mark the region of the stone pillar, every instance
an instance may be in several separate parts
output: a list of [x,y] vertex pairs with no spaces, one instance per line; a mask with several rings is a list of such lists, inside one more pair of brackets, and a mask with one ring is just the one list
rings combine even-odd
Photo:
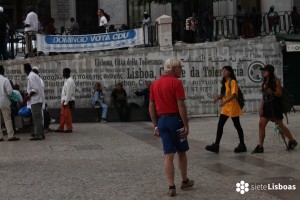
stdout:
[[274,5],[275,7],[275,11],[278,12],[287,11],[291,11],[293,6],[293,1],[291,0],[280,1],[276,0],[262,0],[261,3],[261,11],[264,12],[268,12],[271,6]]
[[99,0],[100,4],[99,3],[99,8],[102,8],[109,16],[110,14],[110,20],[109,24],[111,24],[115,25],[115,28],[121,28],[119,27],[123,24],[127,24],[127,1],[121,0]]
[[172,17],[166,15],[162,15],[162,16],[156,19],[156,21],[158,24],[158,42],[162,51],[166,51],[173,50],[172,41]]

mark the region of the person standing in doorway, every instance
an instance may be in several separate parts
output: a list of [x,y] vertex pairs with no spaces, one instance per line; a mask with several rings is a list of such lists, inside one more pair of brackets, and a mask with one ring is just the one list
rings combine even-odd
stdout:
[[3,13],[5,12],[4,11],[3,7],[0,6],[0,57],[4,60],[8,60],[7,45],[7,36],[8,38],[7,28],[9,25],[9,19],[7,15]]
[[267,12],[268,23],[269,31],[269,35],[275,35],[277,32],[276,28],[279,23],[279,16],[277,12],[275,12],[275,6],[272,5],[270,8],[268,14]]
[[76,22],[74,17],[71,17],[70,20],[70,26],[69,30],[71,35],[75,35],[79,34],[79,25],[77,21]]
[[105,15],[105,13],[103,9],[99,9],[97,13],[99,20],[98,33],[104,33],[106,32],[106,28],[108,25],[108,20]]
[[142,22],[143,24],[144,38],[144,42],[145,46],[149,46],[149,27],[151,19],[148,13],[146,12],[144,12],[144,17]]
[[176,58],[170,58],[165,61],[164,68],[164,74],[157,80],[153,83],[150,89],[150,98],[149,111],[152,122],[154,126],[154,136],[160,136],[162,140],[165,157],[164,161],[165,173],[167,177],[167,181],[169,186],[168,195],[171,196],[176,196],[176,189],[174,179],[174,156],[177,151],[178,162],[182,180],[181,189],[186,189],[191,187],[195,184],[193,180],[188,179],[187,174],[187,158],[186,153],[189,149],[187,138],[189,131],[189,126],[186,107],[184,100],[186,99],[182,82],[179,79],[182,73],[182,66],[180,60]]
[[[60,123],[59,128],[55,131],[58,132],[62,132],[69,133],[73,132],[72,122],[71,109],[73,109],[73,108],[75,104],[75,83],[73,79],[70,77],[71,71],[69,68],[64,68],[63,71],[64,84],[62,89],[61,100],[61,106]],[[64,127],[66,124],[66,129],[64,132]]]
[[34,136],[29,140],[40,140],[45,139],[43,124],[43,111],[42,106],[44,102],[44,93],[42,83],[40,78],[37,74],[32,71],[32,67],[29,63],[25,63],[27,64],[24,64],[24,70],[28,77],[27,90],[28,95],[27,96],[28,101],[30,108],[31,106],[32,117],[34,128],[34,132],[32,136]]
[[237,15],[236,13],[237,20],[238,36],[242,36],[243,32],[243,29],[246,17],[246,11],[241,7],[243,6],[239,5],[237,7]]
[[238,87],[234,71],[231,66],[224,66],[222,70],[223,78],[222,80],[221,95],[214,99],[214,104],[221,100],[220,106],[222,107],[221,113],[219,119],[216,138],[215,142],[211,145],[206,146],[206,150],[211,152],[218,153],[219,151],[219,146],[223,133],[223,128],[228,118],[231,117],[235,127],[238,133],[240,143],[234,150],[235,154],[236,153],[246,152],[247,150],[246,146],[244,142],[244,135],[243,130],[240,123],[240,117],[242,114],[242,110],[237,100],[238,92]]
[[25,34],[25,44],[26,42],[25,51],[25,58],[28,58],[29,56],[29,52],[31,52],[33,50],[32,43],[33,38],[35,37],[38,30],[39,24],[38,26],[39,22],[38,17],[36,13],[34,12],[34,8],[32,7],[30,7],[28,11],[27,17],[26,18],[24,22],[25,26],[24,24],[25,30],[24,28]]

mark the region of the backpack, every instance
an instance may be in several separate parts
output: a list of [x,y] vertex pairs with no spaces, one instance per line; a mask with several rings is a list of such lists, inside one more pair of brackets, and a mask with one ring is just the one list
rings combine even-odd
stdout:
[[281,99],[282,111],[285,116],[286,116],[287,122],[288,124],[288,120],[287,113],[290,113],[292,110],[295,114],[295,109],[293,105],[294,105],[294,101],[293,97],[287,90],[282,87],[282,94]]
[[[241,109],[243,109],[244,105],[245,105],[245,101],[246,101],[242,92],[239,86],[238,87],[238,96],[236,97]],[[229,87],[231,90],[231,82],[232,78],[229,83]]]

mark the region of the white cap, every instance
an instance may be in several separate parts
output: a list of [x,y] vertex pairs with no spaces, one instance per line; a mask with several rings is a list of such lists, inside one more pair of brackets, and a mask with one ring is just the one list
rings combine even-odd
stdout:
[[4,10],[2,6],[0,6],[0,12],[3,12]]
[[35,66],[31,69],[39,71],[39,68],[36,66]]

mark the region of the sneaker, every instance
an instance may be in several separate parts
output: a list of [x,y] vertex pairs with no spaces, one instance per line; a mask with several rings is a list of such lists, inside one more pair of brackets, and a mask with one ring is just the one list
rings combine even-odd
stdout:
[[207,145],[205,149],[208,151],[215,152],[213,153],[218,153],[219,151],[219,145],[214,143],[211,145]]
[[252,154],[261,153],[265,152],[264,151],[264,148],[259,146],[258,144],[256,147],[252,152]]
[[239,144],[234,150],[235,153],[247,152],[247,149],[245,144]]
[[103,119],[102,118],[101,123],[107,123],[107,121]]
[[182,190],[193,187],[194,184],[194,180],[189,180],[188,177],[186,181],[182,181],[181,187],[180,187]]
[[173,186],[169,186],[169,189],[167,194],[169,194],[167,195],[171,197],[176,196],[176,189],[175,185]]
[[290,140],[288,143],[288,150],[293,150],[297,145],[298,144],[296,140]]
[[4,138],[0,138],[0,142],[5,140],[4,139]]
[[9,138],[8,141],[19,141],[20,139],[21,138],[13,137],[11,138]]

